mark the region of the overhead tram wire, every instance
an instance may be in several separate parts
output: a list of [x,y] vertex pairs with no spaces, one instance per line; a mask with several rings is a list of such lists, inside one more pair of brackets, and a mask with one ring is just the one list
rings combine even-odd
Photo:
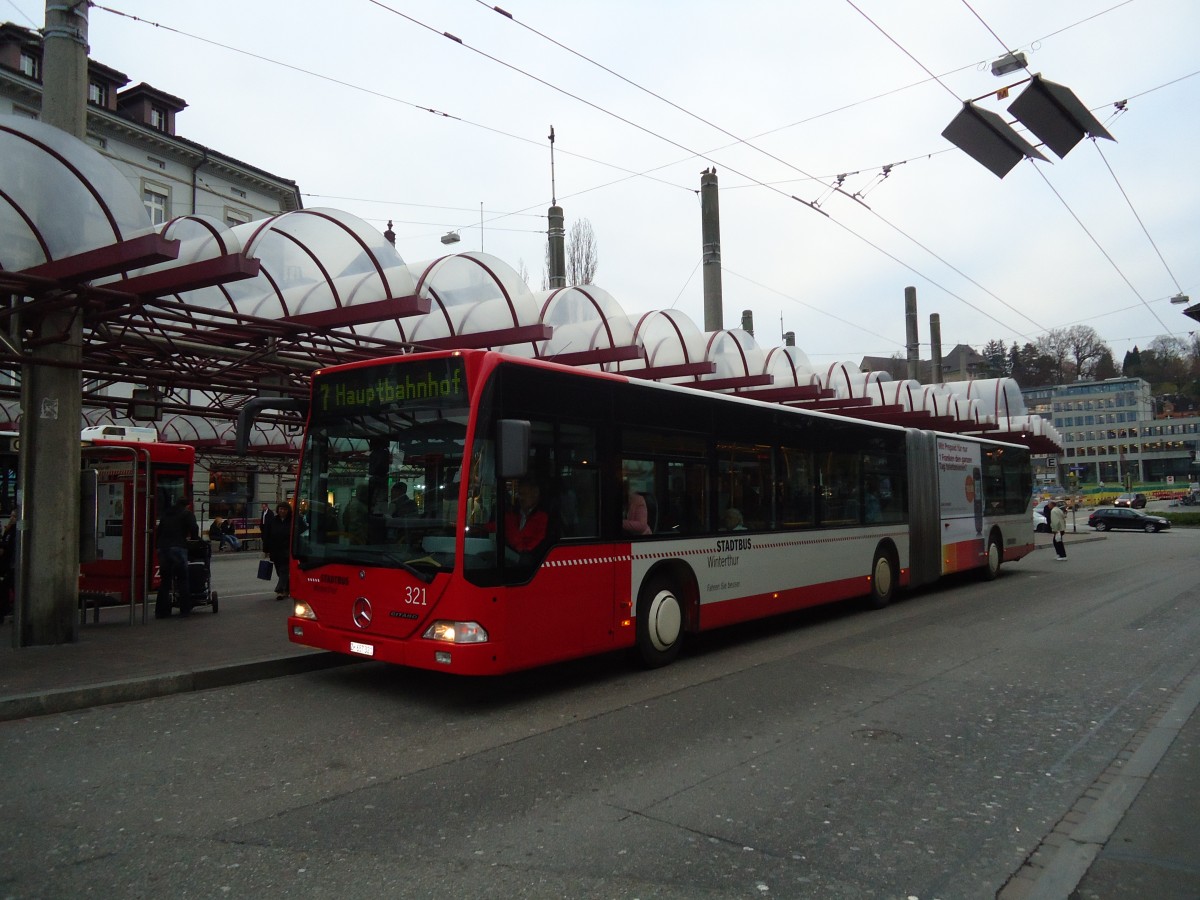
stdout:
[[[858,175],[878,171],[887,166],[895,167],[949,153],[959,152],[957,148],[952,146],[915,155],[907,158],[886,163],[857,167],[856,169],[834,174],[815,176],[807,176],[802,179],[784,179],[769,183],[775,185],[782,185],[802,181],[823,181],[843,176]],[[1106,126],[1117,117],[1126,113],[1129,102],[1154,93],[1200,75],[1200,69],[1131,95],[1126,95],[1120,100],[1100,104],[1089,109],[1094,115],[1110,107],[1115,107],[1114,111],[1104,123]],[[723,191],[746,189],[757,185],[736,185],[722,188]],[[725,145],[708,152],[717,152],[735,145]]]
[[[834,108],[756,135],[752,139],[760,138],[828,116],[850,109],[856,106],[882,99],[909,89],[925,84],[930,80],[937,80],[976,67],[975,63],[945,72],[941,75],[922,80]],[[1033,40],[1027,45],[1031,47],[1043,41],[1115,10],[1135,0],[1124,0],[1114,6]]]
[[805,307],[814,312],[825,316],[843,324],[865,332],[890,344],[899,346],[903,343],[856,324],[812,305],[800,299],[754,280],[730,269],[723,267],[722,271],[757,287],[775,294],[787,300]]
[[[1169,334],[1174,334],[1141,295],[1112,258],[1052,184],[1041,169],[1034,165],[1035,170],[1086,234],[1147,309]],[[925,71],[931,74],[930,70],[889,34],[856,6],[852,0],[845,1],[857,11],[899,49]],[[1008,48],[995,32],[970,6],[968,0],[962,0],[963,4],[973,13],[1008,53]],[[940,85],[961,101],[945,84],[938,80]]]
[[1131,212],[1141,228],[1151,246],[1154,250],[1179,293],[1183,292],[1181,285],[1165,259],[1160,249],[1154,240],[1125,189],[1116,175],[1098,142],[1092,139],[1092,143],[1116,185],[1129,207]]
[[[231,52],[242,55],[304,75],[403,105],[500,136],[541,148],[543,141],[525,137],[439,110],[396,97],[260,54],[147,19],[93,2],[92,7],[135,22],[157,28]],[[642,177],[666,186],[693,194],[695,189],[644,173],[640,173],[615,164],[566,149],[558,148],[560,154],[626,173],[629,178]],[[487,220],[486,224],[498,221],[511,213],[496,213],[495,218]],[[523,210],[514,214],[525,214]]]
[[395,9],[380,0],[366,1],[434,34],[439,35],[456,43],[460,46],[500,66],[527,78],[654,138],[677,148],[695,157],[716,165],[783,197],[797,201],[824,216],[829,216],[810,202],[789,194],[727,164],[719,163],[704,153],[687,146],[583,97],[468,43],[447,31],[439,31],[434,27],[408,14]]
[[[424,209],[443,210],[454,212],[478,212],[476,208],[457,207],[432,204],[425,204],[384,199],[355,197],[324,194],[313,192],[302,192],[300,196],[332,200],[382,204],[390,206],[405,206]],[[502,216],[521,216],[533,218],[544,218],[544,216],[535,213],[515,212],[505,212],[497,210],[487,210],[487,214]]]
[[[1175,332],[1169,328],[1150,304],[1146,300],[1120,268],[1112,257],[1074,211],[1040,168],[1034,165],[1035,170],[1067,210],[1072,217],[1138,299],[1168,334],[1175,336]],[[969,0],[960,0],[1007,52],[1009,51],[1001,38],[971,6]],[[1118,181],[1118,186],[1128,202],[1133,213],[1162,262],[1166,266],[1165,260],[1154,243],[1133,206]],[[1168,273],[1179,287],[1178,282],[1168,268]],[[1115,181],[1116,177],[1109,166],[1109,171]],[[1107,166],[1107,161],[1101,151],[1101,157]],[[1023,66],[1027,71],[1029,66]],[[1092,144],[1096,143],[1093,138]]]
[[868,15],[864,12],[851,0],[844,1],[891,43],[920,68],[934,81],[951,95],[958,103],[962,103],[962,99],[935,74]]
[[[371,4],[388,11],[434,34],[438,34],[491,61],[611,117],[644,133],[678,148],[696,157],[717,165],[716,161],[709,156],[671,139],[529,72],[472,46],[449,32],[441,31],[407,14],[391,8],[380,0],[367,0]],[[1029,340],[1029,336],[1020,330],[1003,322],[902,260],[845,224],[837,221],[814,203],[789,194],[729,165],[722,165],[725,169],[777,194],[789,198],[809,207],[836,224],[845,231],[929,283],[937,287],[973,310],[991,320],[1001,327]],[[1030,321],[1041,330],[1047,330],[1034,320],[1005,302],[1000,301],[1008,308]],[[903,230],[889,222],[893,229],[930,253],[928,249],[907,235]],[[923,69],[941,85],[940,79],[922,65]],[[803,174],[808,174],[794,165],[780,160]],[[718,128],[724,133],[738,140],[737,136]],[[935,254],[930,254],[945,264],[950,265]],[[962,273],[950,266],[958,275]]]
[[1114,260],[1074,211],[1046,176],[1040,168],[1034,166],[1035,170],[1054,194],[1060,201],[1064,207],[1120,277],[1149,312],[1168,334],[1175,335],[1174,331],[1168,327],[1158,314],[1140,293]]
[[[825,179],[812,175],[793,163],[778,156],[751,143],[751,139],[745,139],[702,116],[672,101],[658,93],[630,79],[586,55],[579,52],[539,30],[519,20],[509,12],[497,6],[491,6],[483,0],[475,0],[478,4],[492,10],[503,17],[563,50],[596,67],[629,85],[670,106],[675,109],[733,139],[736,143],[728,146],[745,146],[767,157],[772,160],[796,171],[807,179],[821,184],[831,192],[842,192],[838,183],[828,184]],[[1020,316],[1032,324],[1041,331],[1047,330],[1042,324],[989,290],[960,269],[881,214],[863,203],[862,205],[874,216],[887,226],[922,250],[927,254],[1014,313]],[[729,169],[736,174],[746,177],[756,186],[776,190],[774,184],[749,177],[735,169]],[[909,54],[912,59],[934,80],[945,87],[940,78],[929,70]],[[1005,328],[1023,337],[1028,337],[1024,333],[989,316],[995,322]],[[952,296],[964,303],[977,312],[983,313],[980,309],[954,293],[946,291]],[[911,266],[905,266],[918,275],[928,279],[930,283],[937,284]],[[654,136],[666,140],[676,146],[682,146],[650,131],[641,129]],[[715,163],[707,154],[695,153],[694,155]],[[822,212],[819,205],[820,201],[806,204]],[[862,204],[861,198],[855,195],[846,195],[853,199]],[[843,224],[842,226],[861,239],[866,240]],[[515,70],[527,75],[523,70],[509,66]],[[576,99],[581,99],[565,91],[561,91]],[[616,116],[623,121],[628,122],[624,117]],[[601,109],[593,104],[588,103],[594,108]],[[540,81],[536,76],[528,76]],[[874,247],[874,243],[866,242]],[[487,54],[481,54],[491,59]],[[792,195],[792,199],[799,199]],[[850,5],[855,6],[851,1]],[[960,99],[955,95],[956,100]]]
[[[795,179],[784,179],[770,184],[782,185],[802,180],[809,181],[813,180],[822,181],[839,177],[864,174],[878,171],[888,166],[893,167],[923,160],[949,153],[959,152],[957,147],[950,147],[930,151],[887,163],[859,167],[842,173]],[[1200,69],[1132,95],[1126,95],[1123,99],[1097,105],[1088,110],[1095,114],[1110,107],[1115,107],[1114,111],[1104,123],[1106,125],[1117,117],[1126,113],[1129,102],[1172,86],[1190,78],[1200,75]],[[735,185],[721,190],[739,190],[756,185]],[[709,152],[716,152],[734,145],[726,145]]]
[[[434,34],[438,34],[483,57],[581,103],[599,112],[715,165],[716,161],[699,152],[541,78],[468,44],[449,32],[440,32],[432,26],[388,6],[380,0],[367,0],[372,4],[388,11]],[[832,221],[845,231],[916,275],[939,288],[977,312],[995,322],[1003,328],[1028,339],[1027,335],[991,315],[950,290],[843,223],[837,221],[810,201],[806,201],[773,187],[731,166],[724,164],[724,168],[781,196],[789,198],[809,207]]]
[[[540,142],[485,125],[429,107],[424,106],[322,74],[297,66],[181,30],[98,4],[94,4],[97,9],[144,24],[163,29],[226,50],[250,57],[266,63],[277,65],[293,71],[384,99],[403,104],[419,110],[427,112],[523,142],[540,146]],[[894,256],[861,235],[844,225],[838,224],[868,245],[897,262],[919,277],[925,279],[959,301],[996,322],[1000,326],[1023,337],[1027,336],[976,307],[968,301],[939,284],[913,267],[903,263]],[[442,31],[441,34],[501,65],[508,67],[586,104],[600,111],[626,121],[596,105],[570,94],[513,66],[470,47],[454,36]],[[619,166],[562,150],[565,154],[631,173],[629,177],[647,177],[664,184],[693,192],[691,188],[687,188],[641,173],[637,173]],[[757,184],[784,196],[809,206],[826,217],[830,216],[811,203],[772,187],[726,166],[726,168]],[[632,127],[638,128],[687,152],[691,157],[708,158],[705,154],[699,153],[629,121]],[[368,1],[435,33],[436,29],[395,10],[375,0]]]
[[[159,23],[99,4],[92,4],[98,9],[136,22],[158,28],[220,48],[373,96],[407,106],[499,135],[540,147],[541,141],[527,138],[429,107],[424,106],[288,63]],[[913,267],[903,262],[868,239],[839,222],[838,225],[866,244],[977,312],[995,322],[1003,328],[1024,337],[1028,336],[997,319]],[[444,37],[448,37],[466,48],[542,83],[606,114],[625,121],[615,114],[520,70],[520,69],[472,48],[457,38],[418,21],[375,0],[368,1]],[[692,189],[609,163],[564,150],[564,154],[630,173],[630,177],[646,177],[672,187],[694,193]],[[725,168],[779,195],[806,205],[828,218],[829,214],[807,201],[779,190],[729,167]],[[693,157],[708,159],[707,155],[695,151],[631,122],[630,125],[679,148]]]

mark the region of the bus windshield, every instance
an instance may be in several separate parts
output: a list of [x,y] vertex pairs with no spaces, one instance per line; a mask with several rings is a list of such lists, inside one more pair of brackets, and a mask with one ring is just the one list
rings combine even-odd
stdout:
[[311,417],[304,447],[298,487],[299,520],[295,529],[293,553],[302,570],[335,563],[405,569],[427,581],[455,566],[455,535],[459,531],[457,512],[468,412],[459,395],[420,397],[401,404],[393,403],[332,411]]

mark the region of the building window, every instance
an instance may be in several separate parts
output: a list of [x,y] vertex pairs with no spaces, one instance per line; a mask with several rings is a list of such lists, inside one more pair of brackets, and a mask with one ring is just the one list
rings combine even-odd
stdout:
[[22,74],[32,79],[40,80],[40,58],[34,55],[24,52],[20,53],[19,67]]
[[152,106],[150,113],[150,121],[151,127],[164,132],[168,130],[168,118],[166,109],[162,107]]
[[151,156],[147,156],[147,161],[151,164],[157,167],[161,170],[165,170],[166,165],[165,161],[155,157]]
[[248,470],[230,469],[215,469],[210,471],[208,507],[204,509],[202,500],[201,513],[207,513],[207,518],[221,517],[235,520],[235,527],[245,527],[247,522],[255,523],[258,510],[251,507],[250,501],[253,491],[253,476]]
[[161,185],[146,183],[143,187],[143,201],[148,214],[153,225],[159,225],[165,223],[170,216],[170,189]]
[[249,215],[242,211],[233,209],[227,207],[225,213],[225,224],[231,228],[240,225],[248,223],[251,219]]
[[239,189],[235,187],[230,188],[232,194],[240,198],[245,199],[247,195],[246,191]]
[[88,84],[88,102],[101,107],[107,107],[108,103],[108,86],[102,83],[93,81]]

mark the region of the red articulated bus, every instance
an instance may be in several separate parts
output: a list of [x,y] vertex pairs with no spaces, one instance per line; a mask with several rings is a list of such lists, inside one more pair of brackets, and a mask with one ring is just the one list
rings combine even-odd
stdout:
[[[287,625],[292,642],[407,666],[471,675],[503,673],[622,648],[634,648],[647,666],[669,663],[691,633],[857,596],[883,607],[902,589],[932,582],[951,572],[977,568],[987,578],[1032,550],[1030,453],[1023,446],[882,424],[484,351],[426,352],[329,368],[314,373],[298,482],[291,582],[295,605]],[[513,505],[534,496],[540,523],[531,542]],[[259,410],[282,404],[256,399],[239,422],[240,441]],[[627,504],[637,507],[637,526],[630,525]]]

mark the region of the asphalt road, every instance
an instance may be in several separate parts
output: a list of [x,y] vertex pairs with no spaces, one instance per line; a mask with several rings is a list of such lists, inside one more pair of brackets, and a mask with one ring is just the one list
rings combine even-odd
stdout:
[[1071,546],[1066,564],[1039,550],[991,583],[957,579],[874,613],[847,605],[707,635],[671,668],[637,671],[623,654],[487,681],[463,680],[369,663],[299,676],[0,725],[0,895],[20,897],[420,897],[489,898],[995,897],[1162,707],[1200,663],[1200,606],[1195,601],[1200,531],[1122,534]]

